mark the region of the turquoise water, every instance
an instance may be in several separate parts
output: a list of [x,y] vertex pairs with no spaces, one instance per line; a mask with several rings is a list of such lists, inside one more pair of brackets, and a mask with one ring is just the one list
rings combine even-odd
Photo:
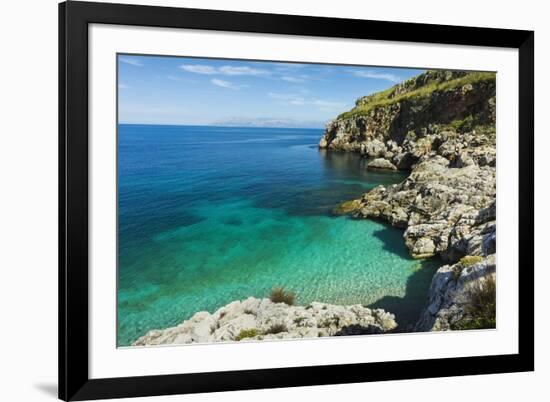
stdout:
[[118,345],[127,345],[151,329],[173,326],[202,310],[214,311],[232,300],[266,296],[273,286],[282,286],[296,293],[298,305],[318,301],[340,304],[359,303],[387,309],[396,314],[401,329],[415,321],[425,301],[429,283],[437,265],[433,262],[418,262],[409,257],[400,231],[380,222],[332,216],[331,209],[340,202],[354,198],[376,185],[395,183],[404,179],[403,173],[366,172],[365,161],[356,155],[320,152],[316,147],[323,130],[134,125],[119,125],[119,256],[118,279]]

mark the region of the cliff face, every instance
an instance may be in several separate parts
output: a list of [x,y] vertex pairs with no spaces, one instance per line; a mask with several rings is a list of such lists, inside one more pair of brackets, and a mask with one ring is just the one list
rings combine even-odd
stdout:
[[421,75],[382,92],[358,99],[355,108],[339,116],[328,124],[319,146],[326,149],[359,152],[371,158],[384,158],[400,169],[410,169],[421,157],[440,147],[443,143],[457,138],[453,134],[471,132],[483,133],[486,137],[481,142],[490,142],[494,134],[495,110],[495,75],[491,73],[470,73],[446,71],[429,71]]
[[485,268],[495,263],[487,263],[474,274],[460,279],[449,276],[448,270],[455,272],[460,258],[475,256],[486,260],[496,252],[496,192],[495,73],[440,72],[429,71],[382,92],[358,99],[355,107],[328,124],[319,146],[328,150],[359,152],[369,159],[368,169],[411,170],[409,177],[400,184],[377,187],[356,200],[346,202],[339,210],[359,218],[373,218],[382,219],[397,227],[405,229],[404,240],[414,258],[426,258],[437,254],[453,265],[442,267],[434,277],[429,296],[429,305],[417,326],[417,330],[453,329],[451,324],[462,320],[464,313],[462,307],[468,300],[466,289],[477,285],[481,286],[494,271]]

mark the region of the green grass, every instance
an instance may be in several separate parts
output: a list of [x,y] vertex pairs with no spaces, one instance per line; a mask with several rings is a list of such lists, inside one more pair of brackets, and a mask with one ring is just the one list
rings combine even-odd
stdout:
[[458,119],[453,121],[448,125],[453,129],[458,132],[467,132],[472,130],[474,126],[474,120],[473,116],[470,115],[463,119]]
[[386,106],[410,99],[423,98],[430,96],[435,92],[442,92],[465,86],[463,85],[478,83],[484,81],[495,81],[495,73],[479,72],[475,72],[453,80],[441,82],[433,82],[411,91],[400,94],[390,98],[389,95],[393,93],[395,86],[384,91],[371,95],[367,103],[356,107],[349,111],[345,112],[338,116],[338,119],[344,119],[366,115],[376,108]]
[[252,338],[260,334],[259,330],[255,328],[252,328],[248,329],[244,329],[239,332],[235,339],[236,341],[240,341],[243,339],[248,338]]
[[277,303],[284,303],[288,305],[293,305],[295,301],[296,296],[293,292],[287,291],[282,287],[276,287],[272,289],[269,297],[272,302]]
[[463,257],[462,257],[459,262],[462,266],[463,267],[468,267],[474,265],[483,261],[483,257],[479,256],[468,255]]
[[474,265],[483,261],[483,257],[479,256],[468,255],[463,257],[459,260],[459,261],[453,268],[453,277],[455,281],[459,278],[464,268]]
[[475,318],[468,320],[463,320],[453,326],[453,330],[461,330],[482,329],[491,329],[496,328],[496,322],[495,318],[487,319],[481,317],[479,318]]
[[467,292],[469,300],[464,309],[465,314],[464,318],[452,326],[452,330],[485,329],[496,328],[496,281],[494,277],[488,276],[482,281],[478,281],[468,287]]

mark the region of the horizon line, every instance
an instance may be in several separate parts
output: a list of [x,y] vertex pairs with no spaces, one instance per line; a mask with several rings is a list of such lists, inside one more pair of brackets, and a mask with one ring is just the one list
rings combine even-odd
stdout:
[[211,127],[234,128],[267,128],[300,129],[323,129],[326,127],[294,127],[272,126],[266,126],[236,125],[209,124],[189,124],[167,123],[139,123],[121,122],[117,122],[117,125],[137,125],[160,126],[179,126],[202,127]]

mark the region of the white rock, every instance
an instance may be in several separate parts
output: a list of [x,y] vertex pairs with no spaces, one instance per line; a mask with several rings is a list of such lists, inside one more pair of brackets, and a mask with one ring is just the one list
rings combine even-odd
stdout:
[[314,302],[307,306],[292,306],[282,303],[274,303],[267,299],[249,298],[241,302],[235,301],[219,309],[215,313],[201,312],[197,313],[190,319],[175,327],[159,330],[153,330],[138,339],[133,345],[138,346],[168,344],[201,343],[224,341],[234,341],[239,339],[242,331],[254,330],[257,335],[243,339],[248,341],[253,340],[305,338],[335,335],[349,326],[373,327],[378,328],[380,333],[389,331],[397,327],[394,315],[379,309],[373,310],[360,305],[343,306]]

